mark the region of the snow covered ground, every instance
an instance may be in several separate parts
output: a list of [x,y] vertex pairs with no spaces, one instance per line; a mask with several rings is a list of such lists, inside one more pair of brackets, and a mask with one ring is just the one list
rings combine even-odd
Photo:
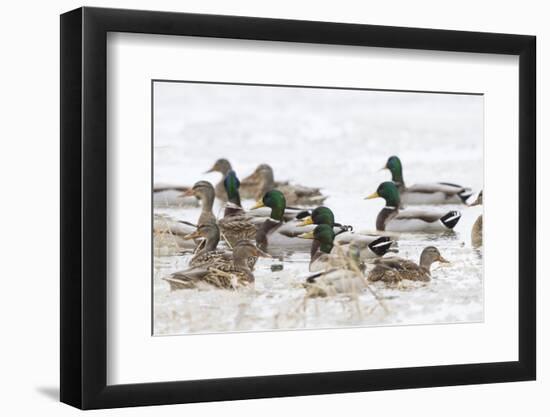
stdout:
[[[476,192],[483,187],[483,96],[269,87],[156,82],[154,92],[154,182],[190,185],[203,178],[217,184],[221,174],[203,174],[220,156],[229,159],[241,179],[264,161],[273,167],[276,178],[311,186],[320,186],[328,197],[325,204],[333,209],[338,222],[353,225],[356,230],[374,230],[376,214],[384,204],[382,200],[364,200],[381,182],[390,179],[389,171],[379,171],[390,155],[398,155],[403,163],[405,180],[409,185],[416,182],[447,181],[470,186]],[[399,239],[399,255],[416,260],[425,246],[434,244],[452,264],[433,268],[431,283],[411,283],[401,289],[388,289],[381,285],[372,286],[381,298],[385,308],[367,291],[351,302],[347,297],[307,300],[301,282],[308,269],[309,253],[285,253],[283,258],[260,259],[255,272],[256,284],[254,288],[235,292],[219,290],[206,291],[184,290],[171,292],[163,277],[186,266],[190,256],[154,256],[154,334],[162,335],[217,332],[407,324],[451,323],[483,321],[483,262],[481,253],[470,246],[470,227],[482,211],[482,207],[444,206],[462,211],[462,217],[453,234],[443,236],[404,234]],[[194,222],[198,218],[199,208],[155,208],[155,212]],[[272,272],[270,264],[282,264],[284,270]],[[249,208],[254,202],[245,200],[242,205]]]

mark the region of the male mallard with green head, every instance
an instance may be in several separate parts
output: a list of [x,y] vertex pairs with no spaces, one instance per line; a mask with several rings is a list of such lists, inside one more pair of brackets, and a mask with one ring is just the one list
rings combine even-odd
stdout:
[[334,244],[335,233],[331,225],[321,224],[312,231],[303,234],[299,237],[306,239],[313,239],[311,247],[311,258],[309,268],[310,272],[317,272],[307,278],[304,284],[308,297],[323,297],[341,294],[356,294],[362,291],[366,286],[364,274],[365,266],[360,259],[359,248],[353,243],[346,245]]
[[270,209],[270,214],[258,227],[255,239],[258,247],[264,250],[275,248],[285,248],[297,250],[306,249],[308,245],[299,239],[295,239],[297,226],[295,222],[285,222],[286,201],[284,195],[278,190],[269,190],[250,210],[255,210],[262,207],[266,207]]
[[[483,242],[483,215],[479,215],[472,228],[471,235],[471,242],[473,247],[478,248],[482,246]],[[472,206],[482,205],[483,203],[482,191],[480,191],[477,198],[471,205]]]
[[[332,226],[325,224],[320,224],[312,231],[306,232],[297,237],[304,239],[312,239],[310,254],[310,264],[309,269],[311,272],[323,270],[331,266],[336,266],[335,259],[341,259],[342,254],[343,255],[356,262],[357,266],[361,266],[361,260],[373,258],[380,256],[391,246],[392,242],[389,237],[383,236],[367,245],[359,241],[353,241],[349,243],[335,242],[336,234]],[[386,247],[385,251],[382,247]]]
[[355,233],[350,231],[351,227],[342,225],[335,222],[335,218],[331,209],[325,206],[321,206],[314,209],[310,216],[305,217],[298,225],[300,227],[311,225],[327,225],[332,226],[335,236],[335,241],[341,245],[347,245],[352,244],[359,251],[361,260],[382,256],[389,251],[394,242],[388,237]]
[[277,190],[270,190],[262,196],[250,210],[254,210],[263,207],[267,207],[271,209],[269,217],[258,227],[255,238],[256,239],[256,243],[261,250],[267,250],[269,243],[272,243],[277,231],[284,223],[284,213],[286,206],[286,200],[283,194]]
[[223,180],[223,185],[226,193],[227,201],[224,211],[224,217],[238,214],[243,215],[245,214],[241,204],[240,187],[240,182],[236,174],[233,170],[228,171],[228,172]]
[[435,183],[417,184],[407,187],[404,182],[403,175],[403,169],[401,161],[397,156],[391,156],[387,161],[383,169],[388,169],[391,173],[393,182],[397,184],[401,197],[401,204],[406,205],[433,204],[466,204],[467,199],[473,194],[469,188],[450,183],[442,182]]
[[271,166],[267,164],[260,164],[251,175],[243,180],[243,183],[255,187],[255,194],[254,198],[259,199],[267,192],[275,188],[282,192],[285,197],[287,205],[298,205],[309,206],[322,204],[326,197],[322,195],[319,188],[308,187],[286,183],[275,182],[273,170]]
[[460,212],[456,211],[451,211],[444,213],[418,209],[400,211],[400,194],[396,184],[388,181],[380,184],[376,191],[364,199],[383,198],[387,204],[379,213],[376,220],[376,227],[379,231],[402,232],[439,232],[452,230],[458,222],[461,216]]
[[375,266],[368,275],[368,280],[372,282],[381,281],[388,283],[397,283],[403,280],[422,281],[430,281],[431,277],[430,267],[434,262],[449,263],[440,253],[436,247],[432,246],[427,246],[421,253],[419,264],[407,259],[396,257],[381,258],[374,261]]
[[240,241],[235,245],[231,258],[223,257],[218,257],[207,263],[174,273],[165,279],[170,285],[171,289],[191,289],[193,288],[206,289],[214,287],[225,289],[235,289],[248,286],[254,282],[254,275],[248,264],[249,257],[271,257],[268,254],[260,250],[251,241]]

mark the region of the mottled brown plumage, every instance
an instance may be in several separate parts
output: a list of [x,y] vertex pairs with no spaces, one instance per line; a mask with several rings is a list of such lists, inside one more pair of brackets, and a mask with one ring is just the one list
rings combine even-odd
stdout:
[[256,235],[257,228],[251,218],[245,215],[238,215],[230,215],[220,219],[218,223],[224,240],[232,247],[240,240],[254,240]]
[[438,249],[432,246],[428,246],[421,253],[419,265],[412,261],[398,257],[379,258],[374,261],[375,266],[369,273],[368,278],[370,282],[382,281],[388,283],[396,283],[403,280],[422,281],[430,281],[431,277],[430,268],[435,261],[447,263],[449,262],[442,257]]
[[185,270],[175,273],[164,279],[169,282],[172,290],[179,289],[206,288],[213,287],[225,289],[235,289],[246,286],[254,282],[254,276],[248,264],[248,259],[251,257],[264,256],[269,257],[269,255],[258,249],[253,243],[246,241],[241,241],[236,244],[231,258],[223,256],[213,259],[209,263],[198,266],[194,266]]
[[[283,193],[288,205],[317,206],[322,204],[326,197],[322,195],[319,188],[309,187],[298,185],[292,185],[287,182],[275,182],[273,170],[268,164],[260,164],[251,175],[243,180],[241,184],[253,189],[254,193],[253,198],[259,199],[269,191],[275,188]],[[241,190],[241,195],[245,195]]]
[[[191,266],[197,267],[210,264],[224,257],[226,261],[230,261],[232,257],[232,252],[227,250],[217,250],[216,248],[219,242],[220,234],[218,226],[215,224],[204,224],[199,226],[195,232],[185,237],[184,239],[195,239],[200,238],[204,239],[197,247],[194,255],[188,264]],[[254,268],[257,258],[258,257],[248,257],[247,264],[251,270]]]
[[[473,225],[471,233],[471,242],[473,247],[478,248],[483,245],[483,215],[480,215],[477,219]],[[482,205],[483,203],[482,191],[481,190],[477,198],[470,206]]]
[[480,215],[475,222],[472,228],[471,237],[472,246],[476,248],[482,247],[483,243],[483,217],[484,216]]

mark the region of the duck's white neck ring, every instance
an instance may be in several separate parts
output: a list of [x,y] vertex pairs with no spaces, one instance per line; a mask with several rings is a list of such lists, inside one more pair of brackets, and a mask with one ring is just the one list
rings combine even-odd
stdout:
[[394,210],[397,208],[393,206],[385,206],[384,208],[387,209]]

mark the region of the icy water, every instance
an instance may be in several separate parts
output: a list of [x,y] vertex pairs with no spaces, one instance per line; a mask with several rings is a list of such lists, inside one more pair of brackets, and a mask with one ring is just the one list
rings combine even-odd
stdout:
[[[379,170],[390,155],[398,155],[403,163],[405,181],[409,184],[420,182],[445,181],[469,186],[477,193],[483,186],[483,97],[461,95],[197,84],[154,83],[154,183],[192,184],[202,179],[217,183],[221,174],[202,174],[220,157],[228,158],[239,176],[246,177],[259,163],[267,162],[273,167],[276,179],[322,188],[329,197],[324,203],[335,212],[336,221],[354,226],[356,231],[374,231],[376,214],[384,205],[383,200],[364,200],[380,183],[390,178],[389,172]],[[171,247],[155,247],[153,282],[154,298],[154,335],[385,325],[474,322],[483,320],[483,254],[470,246],[470,230],[482,207],[446,206],[439,207],[461,210],[462,218],[451,234],[400,234],[398,255],[417,261],[424,246],[435,245],[450,264],[432,266],[432,281],[428,283],[409,282],[402,288],[387,288],[382,284],[371,285],[378,299],[368,290],[353,298],[348,296],[308,299],[302,286],[303,278],[308,274],[309,252],[286,252],[272,259],[259,259],[255,272],[256,282],[252,288],[237,291],[217,290],[172,290],[162,278],[186,267],[191,255],[176,255]],[[200,208],[161,208],[157,207],[154,214],[167,214],[177,219],[196,222]],[[243,200],[244,208],[253,206],[253,201]],[[282,271],[271,271],[274,264],[283,266]]]

